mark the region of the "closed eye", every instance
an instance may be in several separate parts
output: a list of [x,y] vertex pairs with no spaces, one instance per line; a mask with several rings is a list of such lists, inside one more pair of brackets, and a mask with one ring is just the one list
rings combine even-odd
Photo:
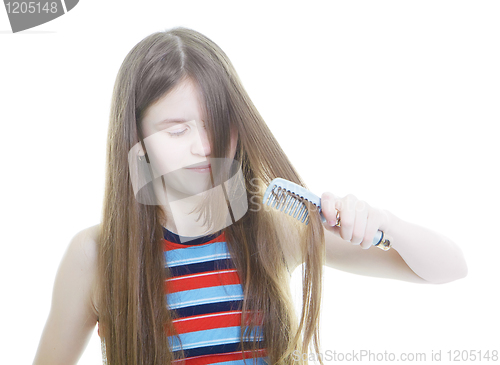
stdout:
[[175,133],[168,132],[170,136],[175,137],[179,137],[184,134],[187,130],[187,128],[183,130],[183,131]]

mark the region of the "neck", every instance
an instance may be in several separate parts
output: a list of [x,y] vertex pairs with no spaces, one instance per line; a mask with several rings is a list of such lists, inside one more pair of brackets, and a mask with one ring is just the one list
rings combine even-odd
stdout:
[[167,220],[161,224],[171,232],[181,236],[192,237],[214,234],[227,226],[227,222],[231,220],[225,196],[222,188],[218,187],[209,189],[204,189],[202,193],[195,193],[196,189],[191,189],[195,195],[187,195],[166,184],[164,189],[159,182],[160,179],[156,179],[156,184],[153,184],[157,198]]
[[190,236],[194,237],[211,234],[207,227],[203,225],[203,216],[198,221],[197,219],[200,214],[192,211],[199,205],[199,197],[198,200],[196,195],[185,199],[174,201],[162,206],[164,212],[167,218],[167,222],[163,222],[163,226],[172,232],[181,236]]

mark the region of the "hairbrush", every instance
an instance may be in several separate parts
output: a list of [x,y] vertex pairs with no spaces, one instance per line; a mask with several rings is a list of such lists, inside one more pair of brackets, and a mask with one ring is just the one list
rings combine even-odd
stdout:
[[[321,208],[321,199],[316,195],[299,185],[287,180],[280,178],[275,178],[269,185],[264,193],[263,204],[270,206],[289,215],[303,223],[309,224],[309,212],[306,206],[303,202],[306,200],[315,205],[317,208],[323,223],[327,221],[322,213]],[[390,249],[390,241],[384,237],[384,232],[379,230],[375,236],[372,245],[386,251]],[[339,222],[336,226],[340,226]]]

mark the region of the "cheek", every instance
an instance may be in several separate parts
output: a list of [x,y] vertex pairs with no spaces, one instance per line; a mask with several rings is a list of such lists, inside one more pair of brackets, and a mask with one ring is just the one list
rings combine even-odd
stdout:
[[176,146],[175,143],[163,141],[163,143],[153,144],[150,145],[151,149],[148,148],[151,157],[150,160],[152,163],[157,176],[166,174],[182,168],[182,157],[185,153],[180,146]]
[[237,132],[233,132],[231,136],[231,152],[231,158],[234,158],[238,141],[238,136]]

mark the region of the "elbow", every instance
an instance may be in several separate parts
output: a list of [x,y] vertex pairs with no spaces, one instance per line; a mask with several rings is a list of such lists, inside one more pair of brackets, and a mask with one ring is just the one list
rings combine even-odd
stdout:
[[468,275],[468,267],[465,258],[461,249],[458,246],[456,247],[457,251],[454,262],[455,262],[454,269],[450,271],[454,272],[453,273],[453,278],[449,281],[453,281],[464,278]]
[[460,271],[454,272],[453,275],[447,275],[442,277],[429,279],[425,279],[428,283],[433,284],[444,284],[452,282],[461,279],[465,278],[468,274],[468,270],[466,266]]
[[453,280],[456,280],[464,278],[468,275],[468,267],[464,259],[463,259],[458,269],[457,270],[455,277]]
[[440,277],[435,279],[429,282],[436,284],[442,284],[447,283],[461,279],[465,278],[468,274],[468,267],[464,256],[462,251],[459,246],[447,239],[454,249],[454,254],[450,255],[451,258],[447,265],[445,270],[442,270]]
[[460,276],[456,278],[458,279],[461,279],[466,277],[468,274],[468,267],[465,261],[466,260],[463,260],[463,264],[461,268],[461,270],[459,274]]
[[468,268],[466,263],[464,259],[458,260],[455,264],[453,268],[449,268],[440,272],[440,273],[432,277],[426,278],[422,278],[427,282],[433,284],[443,284],[465,278],[468,274]]

